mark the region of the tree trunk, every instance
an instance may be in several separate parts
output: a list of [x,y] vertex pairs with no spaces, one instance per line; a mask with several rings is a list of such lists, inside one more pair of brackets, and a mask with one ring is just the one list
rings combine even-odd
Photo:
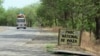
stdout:
[[75,29],[74,21],[73,14],[71,11],[71,15],[72,23],[72,29]]
[[95,18],[96,24],[96,39],[100,39],[100,18],[98,17]]
[[[100,7],[99,9],[100,3],[99,4],[100,0],[92,0],[95,6],[98,7],[97,13],[95,18],[96,26],[96,35],[95,33],[96,36],[97,41],[99,39],[100,41]],[[98,15],[98,16],[97,17],[97,15]]]
[[59,26],[57,24],[57,19],[55,17],[55,26]]

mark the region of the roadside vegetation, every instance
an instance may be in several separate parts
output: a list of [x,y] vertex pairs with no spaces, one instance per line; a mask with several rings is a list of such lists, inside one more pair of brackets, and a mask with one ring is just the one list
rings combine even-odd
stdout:
[[2,3],[3,5],[3,0],[0,0],[0,25],[3,26],[16,26],[16,19],[18,14],[20,13],[24,13],[26,17],[27,22],[29,27],[36,26],[37,24],[37,18],[38,20],[36,13],[37,8],[41,5],[39,4],[34,4],[28,5],[22,8],[8,8],[7,10],[3,8]]
[[56,44],[48,44],[46,45],[46,49],[48,52],[52,52],[52,51],[56,46]]
[[[2,3],[3,5],[3,0],[0,0],[0,26],[16,26],[16,16],[21,12],[25,14],[27,22],[28,27],[39,27],[37,26],[46,27],[55,27],[56,29],[54,30],[58,29],[56,27],[61,28],[65,28],[77,30],[83,31],[87,31],[90,32],[90,36],[91,38],[91,34],[94,33],[95,35],[95,41],[99,42],[95,44],[99,44],[100,47],[100,0],[40,0],[40,3],[36,4],[34,4],[28,5],[22,8],[11,8],[7,9],[7,10],[3,8]],[[47,46],[48,49],[51,49],[51,46]],[[100,52],[100,50],[97,51]]]
[[29,27],[37,26],[48,27],[60,27],[72,29],[79,30],[83,30],[81,31],[85,30],[90,32],[94,32],[96,37],[95,39],[98,40],[100,40],[100,0],[86,0],[88,1],[84,0],[39,0],[42,2],[38,4],[33,4],[26,6],[22,8],[10,8],[6,10],[3,8],[2,3],[3,5],[3,0],[0,0],[0,25],[3,26],[16,26],[16,15],[17,17],[18,13],[23,12],[26,16],[27,23]]
[[98,0],[87,0],[89,1],[83,0],[41,0],[42,3],[41,4],[38,10],[37,11],[37,16],[41,18],[40,19],[42,26],[50,26],[48,27],[56,26],[60,27],[61,26],[65,28],[73,29],[78,30],[85,30],[87,31],[96,33],[96,39],[100,39],[100,32],[98,32],[100,29],[99,20],[100,22],[99,16],[100,18],[100,11],[99,13],[100,7],[100,3],[99,3],[100,1]]

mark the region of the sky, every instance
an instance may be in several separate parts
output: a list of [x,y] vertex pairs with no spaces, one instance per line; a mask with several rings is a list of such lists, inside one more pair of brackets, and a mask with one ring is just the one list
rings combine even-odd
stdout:
[[4,8],[7,9],[13,7],[21,8],[34,3],[39,3],[41,1],[39,0],[4,0],[3,5]]

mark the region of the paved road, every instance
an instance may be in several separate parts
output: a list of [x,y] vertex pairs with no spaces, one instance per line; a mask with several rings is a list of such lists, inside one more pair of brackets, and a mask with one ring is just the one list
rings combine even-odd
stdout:
[[[57,35],[56,37],[57,34],[50,32],[39,29],[34,28],[34,29],[29,28],[27,29],[18,29],[18,30],[14,27],[7,27],[5,31],[1,32],[0,33],[0,56],[58,56],[60,55],[51,54],[46,52],[45,45],[48,43],[52,43],[50,42],[54,43],[57,42],[57,37],[56,39]],[[30,45],[30,43],[33,39],[33,41]]]

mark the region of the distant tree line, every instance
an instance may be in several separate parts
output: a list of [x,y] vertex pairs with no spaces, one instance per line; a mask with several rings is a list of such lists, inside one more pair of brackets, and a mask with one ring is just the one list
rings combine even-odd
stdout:
[[38,4],[33,4],[26,6],[23,8],[9,8],[6,10],[3,8],[2,3],[3,5],[3,0],[0,0],[0,25],[3,26],[16,26],[16,22],[17,16],[20,12],[23,12],[25,14],[27,23],[27,26],[31,27],[36,25],[37,24],[37,20],[35,19],[37,19],[36,15],[37,17],[36,13],[37,7],[40,5]]
[[100,0],[41,0],[41,4],[38,4],[34,5],[34,4],[26,6],[25,7],[20,9],[18,8],[10,8],[7,10],[5,10],[2,6],[2,2],[3,4],[2,0],[0,0],[0,25],[15,26],[16,26],[16,17],[20,11],[23,11],[26,16],[26,18],[28,26],[30,26],[30,27],[39,25],[45,27],[61,26],[65,28],[80,30],[84,30],[93,31],[95,34],[96,32],[96,39],[100,39]]

